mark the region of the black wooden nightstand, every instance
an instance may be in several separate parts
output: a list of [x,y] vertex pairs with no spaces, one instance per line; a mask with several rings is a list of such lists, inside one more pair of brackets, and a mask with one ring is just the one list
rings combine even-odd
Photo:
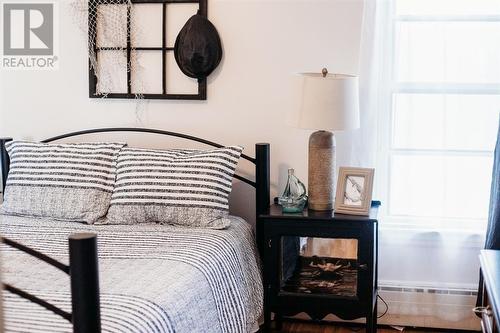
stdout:
[[[264,298],[264,325],[266,333],[270,330],[271,312],[275,313],[276,325],[280,330],[282,316],[290,316],[304,312],[314,319],[320,320],[329,314],[334,314],[342,319],[349,320],[366,317],[367,323],[366,332],[376,332],[377,318],[377,289],[378,223],[376,217],[379,202],[374,202],[369,217],[335,214],[330,211],[325,212],[307,211],[296,214],[283,213],[280,206],[272,205],[266,213],[258,215],[257,233],[263,264],[265,293]],[[339,253],[344,252],[346,243],[352,249],[347,253]]]

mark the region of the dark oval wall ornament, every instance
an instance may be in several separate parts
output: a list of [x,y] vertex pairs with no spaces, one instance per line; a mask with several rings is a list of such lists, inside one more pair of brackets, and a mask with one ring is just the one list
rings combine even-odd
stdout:
[[222,58],[222,47],[220,38],[214,25],[206,18],[199,14],[195,14],[188,20],[179,33],[176,39],[174,47],[174,53],[175,59],[179,67],[184,74],[192,78],[203,79],[209,76],[218,66]]

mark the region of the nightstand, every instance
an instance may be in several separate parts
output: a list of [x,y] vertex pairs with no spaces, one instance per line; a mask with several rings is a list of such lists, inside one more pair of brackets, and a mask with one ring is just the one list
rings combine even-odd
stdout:
[[336,214],[331,211],[306,211],[296,214],[282,213],[281,207],[273,204],[268,211],[258,216],[257,235],[263,263],[264,285],[264,327],[266,332],[270,331],[271,313],[275,313],[276,325],[279,330],[283,316],[291,316],[303,312],[307,313],[313,320],[320,320],[329,314],[333,314],[344,320],[350,320],[365,317],[367,322],[366,332],[376,332],[377,314],[378,223],[376,218],[379,202],[373,202],[370,217]]

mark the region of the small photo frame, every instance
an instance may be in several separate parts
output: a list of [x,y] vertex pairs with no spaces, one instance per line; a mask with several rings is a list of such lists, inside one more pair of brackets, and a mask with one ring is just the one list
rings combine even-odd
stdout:
[[373,186],[374,169],[368,168],[340,167],[339,170],[336,195],[335,204],[335,213],[368,216],[371,206]]

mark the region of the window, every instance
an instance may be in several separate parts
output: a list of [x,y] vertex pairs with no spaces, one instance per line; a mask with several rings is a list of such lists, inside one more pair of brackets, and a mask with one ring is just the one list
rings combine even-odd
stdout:
[[391,23],[393,28],[391,39],[392,51],[390,92],[387,96],[386,111],[380,122],[383,134],[382,142],[383,150],[380,170],[386,171],[383,184],[378,185],[385,202],[384,214],[386,223],[417,227],[481,230],[485,225],[488,213],[491,172],[500,108],[500,0],[394,0]]

